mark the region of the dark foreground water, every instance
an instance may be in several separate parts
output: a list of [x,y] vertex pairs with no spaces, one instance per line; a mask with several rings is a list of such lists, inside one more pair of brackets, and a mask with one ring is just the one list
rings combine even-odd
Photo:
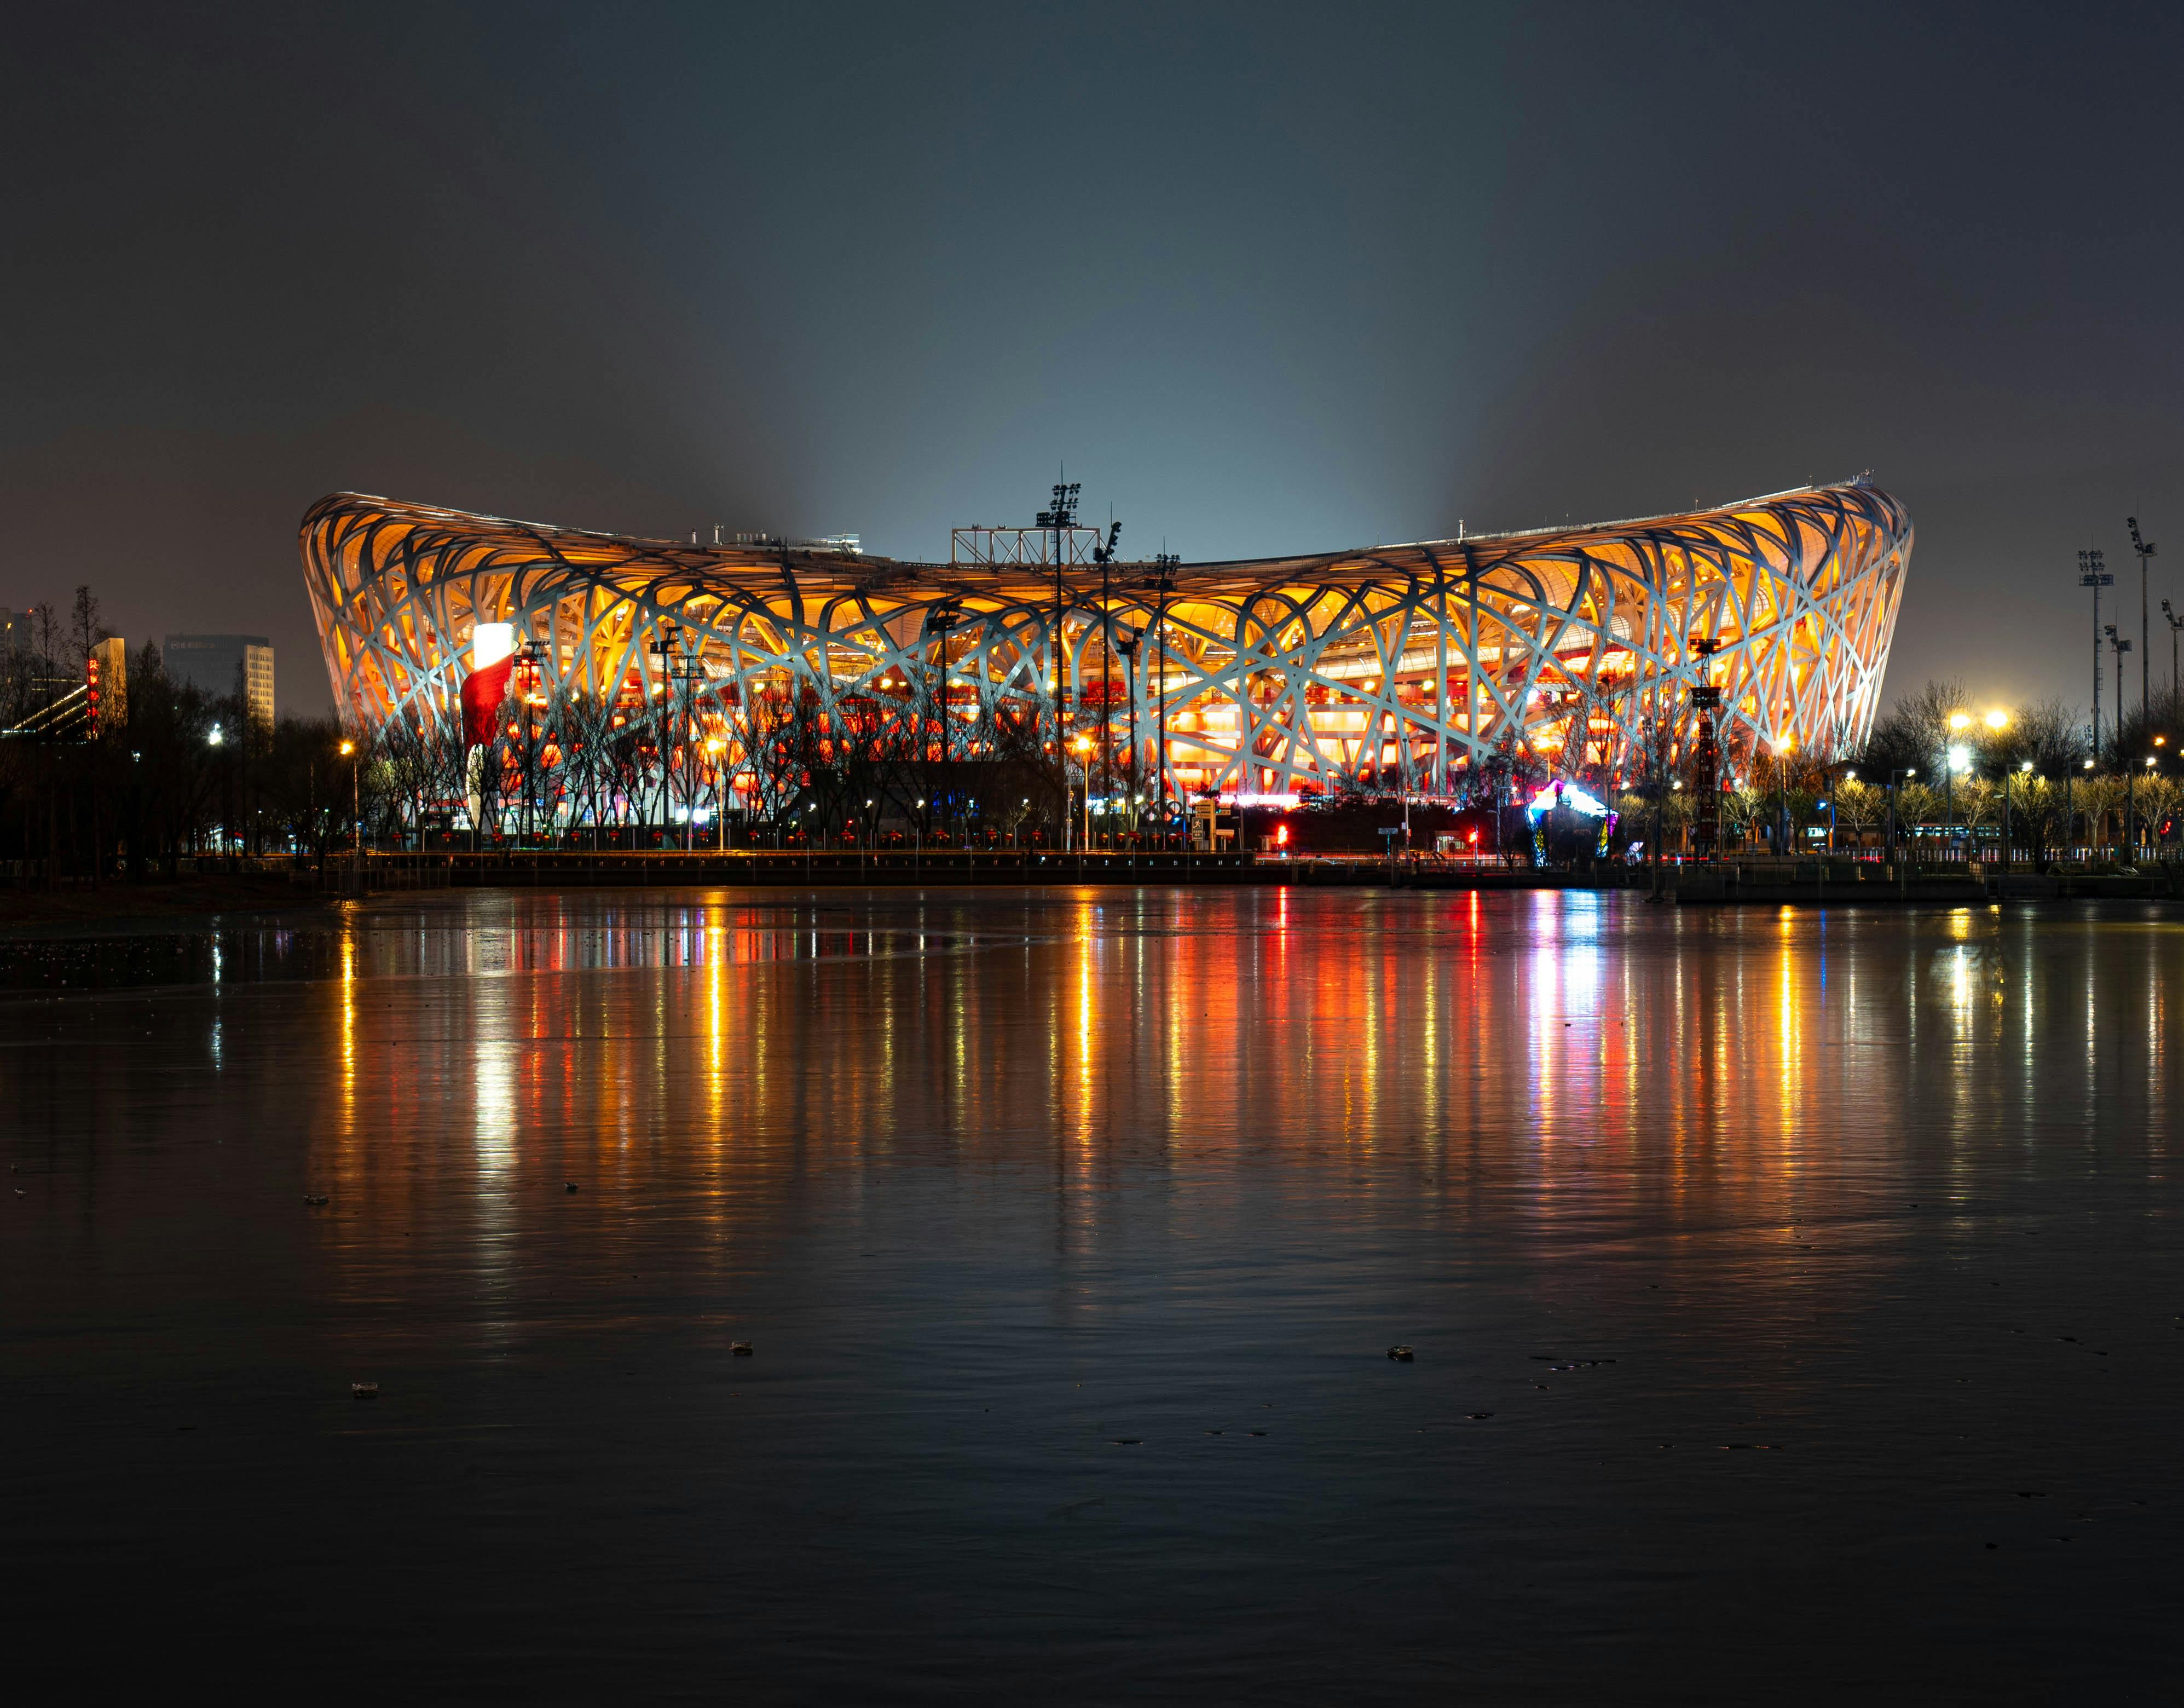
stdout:
[[2184,916],[2088,911],[1673,912],[1614,896],[1100,891],[437,896],[212,935],[0,943],[0,1102],[12,1191],[0,1213],[0,1450],[9,1677],[51,1690],[149,1667],[194,1688],[431,1699],[1464,1700],[2175,1700],[2184,1510],[2184,1208],[2170,1156],[2184,1092]]

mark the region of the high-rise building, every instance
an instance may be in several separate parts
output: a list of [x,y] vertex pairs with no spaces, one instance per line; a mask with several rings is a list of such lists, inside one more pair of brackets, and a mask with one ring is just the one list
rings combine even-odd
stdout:
[[275,716],[274,655],[270,639],[263,636],[237,634],[169,634],[162,644],[162,665],[170,678],[193,685],[208,695],[226,697],[241,694],[249,717],[270,725]]
[[127,722],[126,645],[124,638],[114,635],[93,645],[91,656],[98,663],[98,721],[101,728],[118,728]]

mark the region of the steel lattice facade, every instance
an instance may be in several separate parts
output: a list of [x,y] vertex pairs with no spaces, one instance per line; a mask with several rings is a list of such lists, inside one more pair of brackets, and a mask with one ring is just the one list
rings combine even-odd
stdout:
[[1147,791],[1164,756],[1170,795],[1334,790],[1460,791],[1466,770],[1498,754],[1554,773],[1613,773],[1649,740],[1680,748],[1691,734],[1690,687],[1719,684],[1728,751],[1850,751],[1864,740],[1875,713],[1914,537],[1903,505],[1862,481],[1793,491],[1688,515],[1279,560],[1150,566],[1052,561],[928,565],[777,544],[707,547],[600,535],[341,494],[315,505],[301,529],[305,572],[335,694],[345,716],[367,729],[398,717],[417,729],[454,729],[474,625],[509,622],[532,665],[527,704],[594,708],[619,728],[658,726],[646,752],[691,800],[761,768],[768,703],[806,706],[837,747],[889,740],[921,756],[962,756],[1006,724],[1045,753],[1092,740]]

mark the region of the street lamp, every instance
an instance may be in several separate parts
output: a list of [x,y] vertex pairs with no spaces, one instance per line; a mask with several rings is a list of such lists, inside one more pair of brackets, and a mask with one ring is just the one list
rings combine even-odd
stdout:
[[355,755],[355,743],[350,740],[343,740],[339,745],[339,754],[352,758],[353,808],[352,832],[353,845],[360,853],[360,783],[359,779],[359,762]]
[[[2066,795],[2064,829],[2066,842],[2071,842],[2074,823],[2073,795],[2074,773],[2066,767],[2064,773]],[[2091,773],[2095,767],[2097,761],[2090,756],[2081,762],[2081,769]],[[2075,857],[2075,845],[2072,841],[2070,851]],[[2089,823],[2087,842],[2089,848],[2091,827]]]
[[[2011,821],[2010,773],[2005,768],[2003,772],[2004,791],[2000,834],[2000,860],[2002,870],[2007,874],[2010,864],[2010,829]],[[2031,773],[2033,762],[2027,758],[2017,767],[2020,774]]]
[[[1969,748],[1961,745],[1953,745],[1947,750],[1945,770],[1945,834],[1950,845],[1953,846],[1955,840],[1953,817],[1953,776],[1959,771],[1968,768],[1970,762]],[[1958,717],[1968,723],[1969,719],[1958,713]],[[1958,724],[1958,719],[1952,719],[1953,728]]]
[[[2008,862],[2008,831],[2009,794],[2008,775],[2004,770],[2004,799],[2003,818],[2000,830],[2001,845],[2000,856],[2003,870],[2007,871]],[[2011,720],[2007,710],[1994,708],[1984,714],[1983,721],[1989,731],[1997,736],[2007,728]]]
[[1898,779],[1914,778],[1917,773],[1915,767],[1903,767],[1891,770],[1888,776],[1887,830],[1885,840],[1884,857],[1890,864],[1893,863],[1897,825],[1897,794]]
[[1089,757],[1093,744],[1089,736],[1079,733],[1072,745],[1078,757],[1082,779],[1084,825],[1083,839],[1078,850],[1080,856],[1090,842],[1089,804],[1089,789],[1090,772]]
[[719,852],[725,853],[726,790],[727,779],[721,767],[720,756],[725,750],[727,744],[723,738],[713,737],[705,741],[705,750],[713,757],[716,784],[716,807],[717,847]]
[[[2138,843],[2133,795],[2134,781],[2132,774],[2127,772],[2126,775],[2126,843],[2130,859],[2135,865],[2138,854]],[[2144,758],[2144,769],[2150,773],[2157,764],[2157,756],[2150,754]]]
[[1787,765],[1790,756],[1795,751],[1794,739],[1784,738],[1779,745],[1774,764],[1778,790],[1778,815],[1774,838],[1776,856],[1782,857],[1789,853],[1790,825],[1786,795]]

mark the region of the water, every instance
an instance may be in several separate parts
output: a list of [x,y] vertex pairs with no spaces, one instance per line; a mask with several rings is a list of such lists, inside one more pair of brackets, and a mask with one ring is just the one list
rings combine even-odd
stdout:
[[0,1099],[14,1189],[0,1222],[6,1546],[15,1676],[58,1685],[120,1644],[190,1677],[427,1697],[704,1694],[753,1700],[1493,1700],[2165,1697],[2175,1677],[2184,1269],[2175,1170],[2184,923],[2157,910],[1767,912],[1655,909],[1622,896],[1095,890],[431,896],[207,933],[0,943]]

